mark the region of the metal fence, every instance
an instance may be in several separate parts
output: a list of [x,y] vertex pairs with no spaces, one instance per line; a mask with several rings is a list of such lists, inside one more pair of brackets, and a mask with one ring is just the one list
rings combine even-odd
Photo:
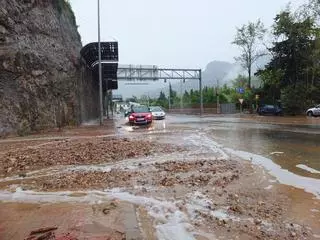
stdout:
[[220,104],[220,113],[225,114],[232,114],[237,113],[236,104],[232,103],[227,103],[223,104]]
[[[227,103],[223,104],[220,104],[220,110],[219,112],[216,104],[204,104],[203,113],[206,114],[233,114],[238,113],[238,110],[236,108],[236,104],[232,103]],[[168,112],[176,114],[198,114],[200,106],[198,105],[195,105],[191,106],[184,106],[183,108],[177,107],[173,107],[169,109],[167,109]]]

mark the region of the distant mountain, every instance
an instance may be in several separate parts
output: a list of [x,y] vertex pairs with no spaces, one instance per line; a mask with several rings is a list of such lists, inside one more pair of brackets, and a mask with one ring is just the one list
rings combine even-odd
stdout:
[[203,84],[207,86],[210,85],[216,85],[218,80],[220,82],[231,72],[232,72],[235,67],[235,65],[228,62],[218,61],[211,61],[206,67],[202,74]]
[[[241,69],[236,64],[228,63],[230,62],[218,61],[213,61],[209,63],[208,63],[204,71],[202,71],[202,85],[205,86],[216,86],[218,82],[220,86],[228,82],[236,77]],[[188,91],[191,89],[198,89],[199,87],[199,82],[194,80],[185,82],[182,87],[183,87],[183,91],[187,90]],[[180,92],[180,85],[181,84],[177,83],[176,84],[172,84],[172,88],[176,91]]]

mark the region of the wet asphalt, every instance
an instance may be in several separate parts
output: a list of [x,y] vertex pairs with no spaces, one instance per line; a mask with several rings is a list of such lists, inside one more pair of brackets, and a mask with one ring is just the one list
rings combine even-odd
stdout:
[[202,132],[209,138],[225,147],[256,154],[270,159],[283,169],[300,176],[311,178],[320,179],[320,118],[311,118],[302,116],[298,117],[283,117],[244,115],[230,115],[210,117],[205,117],[182,115],[168,115],[165,120],[156,120],[149,126],[136,126],[132,127],[127,125],[125,119],[120,119],[119,124],[120,132],[124,134],[129,133],[135,133],[140,134],[146,133],[153,134],[163,133],[167,134],[176,132],[183,133]]

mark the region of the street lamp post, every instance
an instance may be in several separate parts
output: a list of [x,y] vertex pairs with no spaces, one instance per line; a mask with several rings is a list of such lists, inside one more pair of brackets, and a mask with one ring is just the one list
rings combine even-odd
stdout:
[[220,114],[220,108],[219,95],[220,95],[219,90],[219,79],[217,79],[217,87],[216,85],[217,91],[216,89],[217,93],[216,91],[217,103],[217,114]]
[[[168,108],[170,111],[171,107],[171,87],[170,82],[169,80],[169,84],[168,97]],[[165,81],[166,83],[166,80]]]
[[183,99],[182,84],[182,80],[180,80],[180,108],[182,112],[183,106]]
[[98,0],[97,5],[98,3],[98,48],[99,66],[99,90],[100,114],[100,125],[103,125],[103,104],[102,81],[102,72],[101,55],[101,49],[100,32],[100,0]]
[[200,116],[204,115],[203,114],[203,96],[202,81],[202,73],[200,69],[199,71],[199,83],[200,99]]

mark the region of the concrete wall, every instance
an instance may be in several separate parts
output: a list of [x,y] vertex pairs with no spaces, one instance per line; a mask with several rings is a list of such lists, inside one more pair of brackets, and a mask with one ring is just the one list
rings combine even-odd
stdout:
[[93,78],[93,77],[91,70],[82,65],[81,71],[81,77],[79,80],[78,90],[79,106],[79,115],[80,123],[86,122],[90,120],[97,119],[99,116],[99,84]]

